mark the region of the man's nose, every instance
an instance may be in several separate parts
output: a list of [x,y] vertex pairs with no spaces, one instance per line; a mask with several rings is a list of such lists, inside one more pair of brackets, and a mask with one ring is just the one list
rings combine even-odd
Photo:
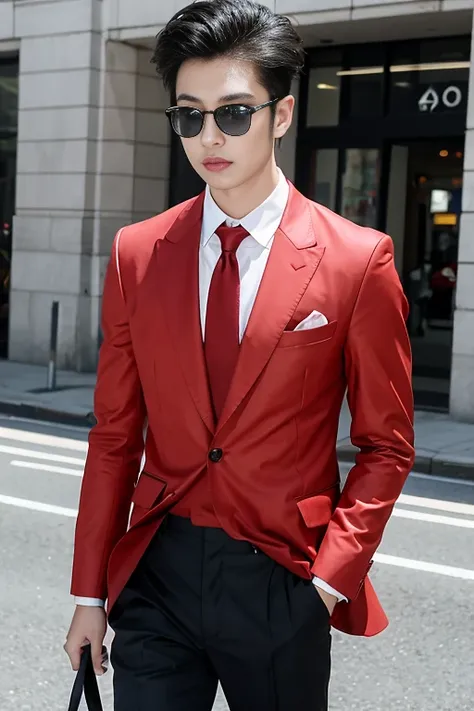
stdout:
[[216,123],[214,115],[210,114],[206,114],[204,117],[204,123],[201,135],[201,141],[204,146],[208,147],[212,145],[222,145],[225,140],[223,135]]

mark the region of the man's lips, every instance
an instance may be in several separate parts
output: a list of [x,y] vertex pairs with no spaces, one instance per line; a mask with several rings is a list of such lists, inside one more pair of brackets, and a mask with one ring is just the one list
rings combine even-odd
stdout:
[[233,164],[225,159],[215,158],[208,158],[203,161],[203,165],[208,171],[215,172],[221,172],[225,170]]
[[218,158],[208,158],[203,161],[204,166],[212,165],[216,165],[214,166],[221,165],[229,165],[232,163],[231,162],[224,159]]

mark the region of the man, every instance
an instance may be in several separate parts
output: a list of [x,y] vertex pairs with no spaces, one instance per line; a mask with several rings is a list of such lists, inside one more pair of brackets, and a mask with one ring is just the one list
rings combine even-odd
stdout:
[[[102,345],[95,402],[97,424],[91,432],[77,525],[72,590],[78,604],[65,647],[76,670],[82,644],[91,641],[96,672],[101,674],[101,646],[107,624],[102,602],[108,597],[109,622],[116,633],[112,649],[116,711],[211,711],[219,680],[232,711],[323,711],[327,706],[332,626],[353,634],[374,635],[388,623],[367,576],[371,560],[413,461],[412,395],[409,341],[405,327],[406,303],[394,266],[392,242],[387,236],[357,226],[304,198],[284,178],[275,163],[275,143],[289,131],[295,105],[289,89],[303,62],[302,44],[288,20],[249,0],[206,0],[182,9],[159,35],[154,59],[173,100],[168,115],[193,167],[207,183],[207,192],[152,219],[123,229],[116,237],[104,287]],[[341,495],[335,445],[340,411],[346,389],[352,414],[352,441],[361,450]],[[146,464],[138,476],[144,446]]]

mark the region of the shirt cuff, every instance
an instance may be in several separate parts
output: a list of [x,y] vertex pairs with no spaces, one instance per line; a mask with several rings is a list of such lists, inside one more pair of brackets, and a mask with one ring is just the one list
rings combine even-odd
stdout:
[[335,596],[338,600],[338,602],[348,602],[348,598],[343,595],[328,584],[324,581],[317,577],[313,577],[313,584],[329,594]]
[[97,598],[81,597],[76,596],[74,599],[76,605],[92,607],[105,607],[105,601],[101,599]]

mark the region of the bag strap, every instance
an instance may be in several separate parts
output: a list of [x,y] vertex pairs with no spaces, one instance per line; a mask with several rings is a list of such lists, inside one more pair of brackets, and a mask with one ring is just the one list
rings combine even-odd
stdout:
[[92,663],[91,646],[87,645],[83,649],[81,657],[80,667],[75,680],[72,691],[69,704],[68,711],[78,711],[83,693],[87,704],[88,711],[103,711],[97,680]]

